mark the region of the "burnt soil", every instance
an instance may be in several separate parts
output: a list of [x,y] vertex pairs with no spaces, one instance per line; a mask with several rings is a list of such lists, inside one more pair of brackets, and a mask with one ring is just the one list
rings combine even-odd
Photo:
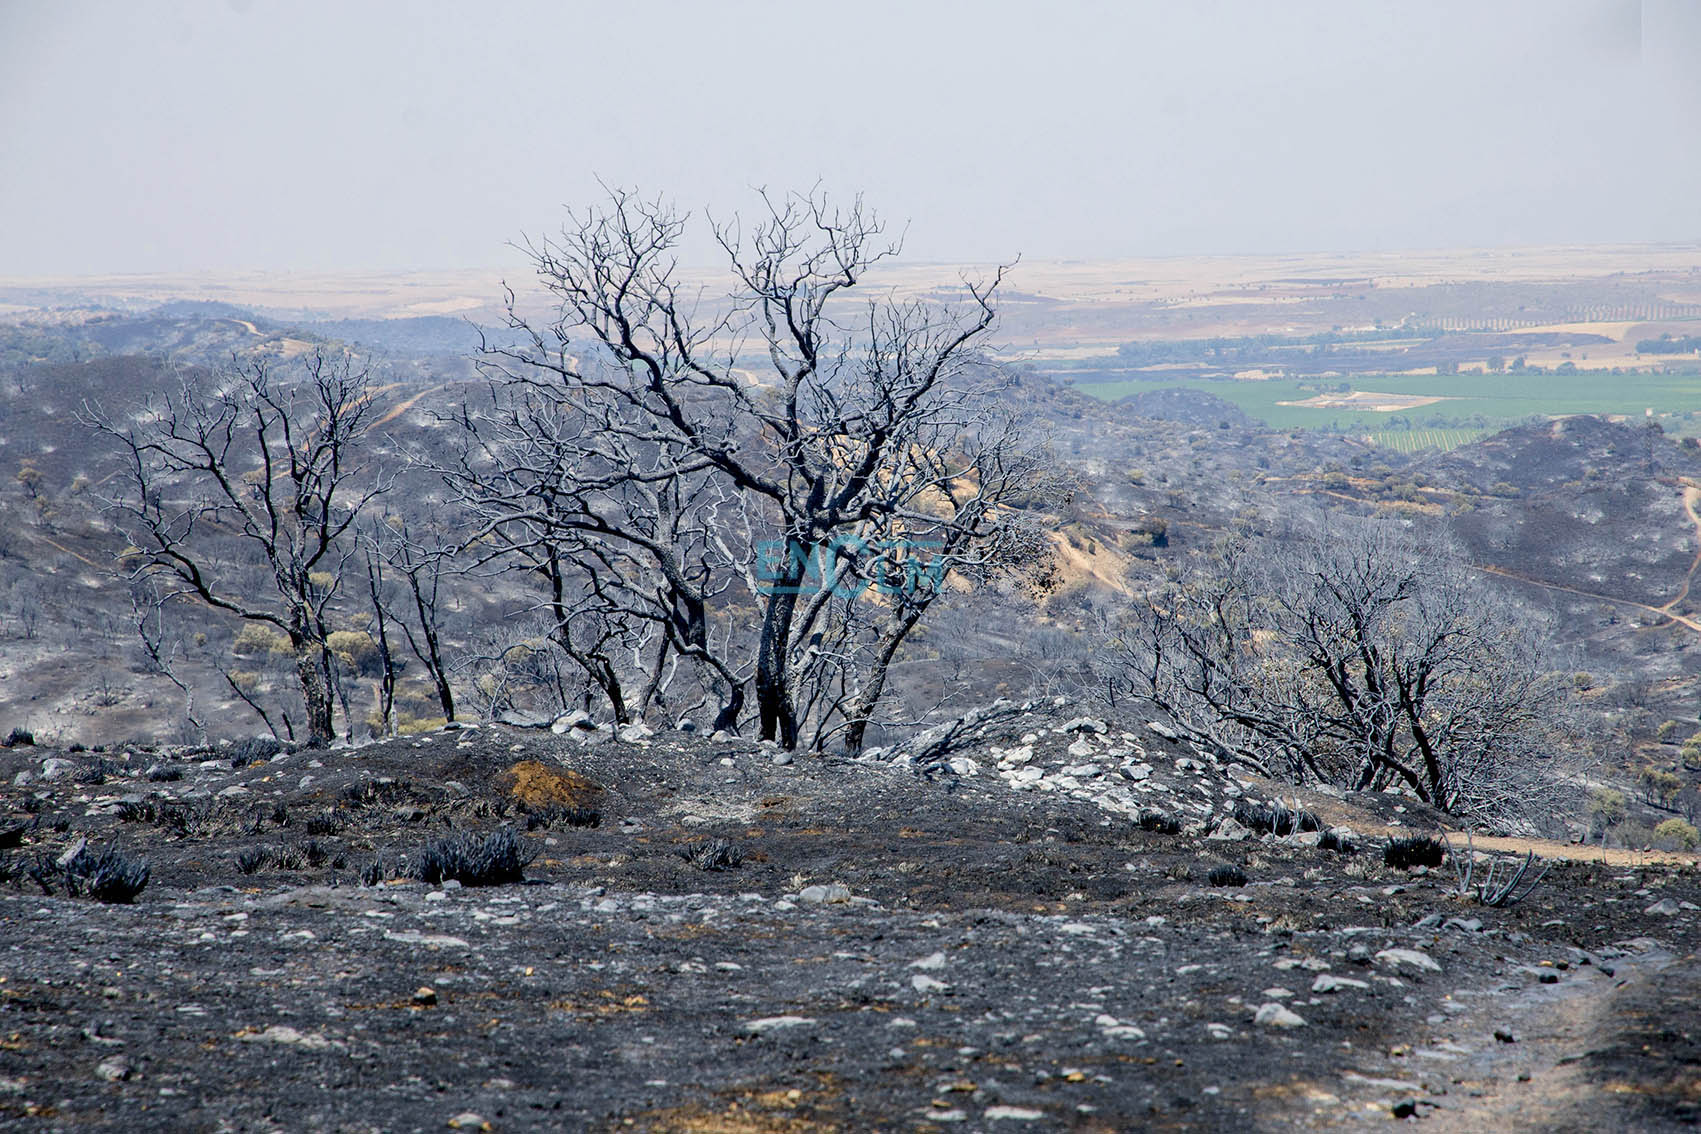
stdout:
[[[0,862],[0,1128],[35,1130],[629,1130],[728,1132],[879,1130],[1363,1129],[1402,1120],[1437,1129],[1678,1129],[1701,1119],[1701,883],[1694,866],[1557,863],[1529,899],[1502,910],[1449,894],[1450,872],[1389,870],[1372,836],[1350,854],[1320,849],[1311,837],[1206,838],[1237,800],[1258,792],[1134,721],[1086,735],[1107,759],[1141,758],[1141,798],[1182,823],[1181,833],[1147,830],[1075,781],[1096,781],[1058,710],[1031,713],[966,753],[976,765],[926,773],[899,763],[803,757],[783,766],[761,745],[671,733],[635,740],[490,726],[235,762],[230,749],[0,750]],[[442,887],[407,879],[434,838],[514,829],[532,857],[520,884]],[[148,860],[152,880],[131,905],[75,898],[29,874],[86,841]],[[1011,786],[990,744],[1030,746],[1036,765],[1076,765],[1061,788]],[[1334,810],[1377,828],[1397,801],[1347,797]],[[1245,885],[1210,885],[1211,867],[1242,867]],[[1281,1005],[1303,1024],[1254,1022],[1265,1005]],[[730,844],[718,863],[692,858],[716,839]]]

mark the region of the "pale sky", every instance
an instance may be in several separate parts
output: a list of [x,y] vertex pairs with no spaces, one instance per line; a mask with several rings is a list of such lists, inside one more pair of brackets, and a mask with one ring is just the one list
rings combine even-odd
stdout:
[[598,178],[722,212],[748,205],[752,186],[860,191],[890,219],[909,223],[906,257],[943,262],[1067,258],[1701,240],[1701,3],[1694,0],[1178,0],[1102,3],[1025,0],[566,2],[397,3],[374,0],[0,0],[0,276],[144,272],[438,268],[513,264],[507,241],[558,226],[562,207],[595,198]]

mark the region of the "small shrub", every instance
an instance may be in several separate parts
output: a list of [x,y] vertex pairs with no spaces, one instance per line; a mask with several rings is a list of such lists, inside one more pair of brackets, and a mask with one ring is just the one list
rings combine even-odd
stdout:
[[1213,886],[1230,887],[1244,886],[1247,882],[1247,875],[1241,867],[1232,864],[1215,867],[1209,871],[1207,877],[1209,884]]
[[413,876],[430,885],[453,879],[468,887],[523,882],[523,869],[536,854],[530,853],[513,830],[505,828],[483,837],[472,834],[463,834],[431,842],[419,852]]
[[243,876],[250,876],[265,868],[272,860],[272,853],[269,848],[262,846],[241,849],[236,858],[236,867]]
[[1260,833],[1272,833],[1279,837],[1287,836],[1297,831],[1317,831],[1323,829],[1323,823],[1317,815],[1303,809],[1291,810],[1281,803],[1263,805],[1243,799],[1237,802],[1233,814],[1234,819],[1243,826]]
[[1626,802],[1623,793],[1617,790],[1608,788],[1600,788],[1591,793],[1588,811],[1593,818],[1598,819],[1602,827],[1609,828],[1622,822],[1626,816]]
[[1368,881],[1376,878],[1380,875],[1381,867],[1372,857],[1363,856],[1354,858],[1345,866],[1345,872],[1347,876],[1360,881]]
[[1185,862],[1175,862],[1165,869],[1165,876],[1172,880],[1181,881],[1190,880],[1193,875],[1191,866]]
[[146,822],[151,823],[156,820],[158,812],[157,805],[152,801],[121,801],[118,806],[117,813],[118,818],[124,822]]
[[324,812],[319,814],[308,817],[303,826],[305,833],[311,837],[336,835],[343,827],[342,818],[333,812]]
[[104,784],[110,775],[115,773],[116,769],[103,758],[98,760],[93,764],[79,770],[74,777],[74,781],[80,785],[97,786]]
[[397,780],[387,777],[380,777],[348,786],[341,794],[343,801],[355,806],[385,806],[404,801],[414,794],[412,786],[407,780]]
[[68,896],[89,898],[106,903],[130,903],[146,887],[150,874],[150,866],[146,860],[131,858],[112,846],[96,855],[85,844],[62,865],[50,859],[42,859],[30,873],[46,894],[52,895],[57,884]]
[[1141,829],[1148,832],[1175,835],[1180,833],[1181,824],[1178,820],[1155,809],[1141,809],[1137,822]]
[[34,746],[36,742],[31,731],[20,727],[13,727],[4,741],[0,741],[0,747]]
[[300,847],[287,847],[279,850],[274,853],[271,860],[273,865],[280,870],[293,872],[303,870],[307,865],[307,858]]
[[1656,738],[1663,742],[1669,742],[1681,726],[1680,722],[1674,719],[1667,719],[1660,724],[1656,731]]
[[231,751],[230,761],[233,769],[240,769],[256,762],[265,762],[285,750],[285,745],[274,736],[255,736],[236,742]]
[[276,629],[256,622],[250,622],[243,625],[232,642],[232,653],[237,655],[272,654],[288,655],[291,651],[288,637]]
[[1440,840],[1419,836],[1392,839],[1385,850],[1383,858],[1385,865],[1397,869],[1411,870],[1419,866],[1433,868],[1440,867],[1446,859],[1446,845]]
[[1348,839],[1340,835],[1334,830],[1325,830],[1320,836],[1318,845],[1322,849],[1344,854],[1354,854],[1357,850],[1356,846]]
[[594,828],[600,826],[602,815],[600,811],[594,808],[582,807],[550,807],[544,810],[527,812],[525,819],[526,829],[530,831],[559,825],[578,828]]
[[1684,784],[1682,777],[1672,772],[1652,766],[1646,766],[1639,771],[1638,782],[1651,802],[1657,797],[1659,801],[1668,805],[1682,791]]
[[715,872],[737,868],[742,861],[742,852],[729,842],[721,838],[678,849],[677,853],[688,863],[702,871]]
[[1660,845],[1682,850],[1694,850],[1701,844],[1701,833],[1696,826],[1680,818],[1673,817],[1660,823],[1654,828],[1654,838]]
[[361,631],[333,631],[327,637],[327,647],[347,668],[361,676],[377,676],[381,671],[382,661],[378,646],[369,635]]

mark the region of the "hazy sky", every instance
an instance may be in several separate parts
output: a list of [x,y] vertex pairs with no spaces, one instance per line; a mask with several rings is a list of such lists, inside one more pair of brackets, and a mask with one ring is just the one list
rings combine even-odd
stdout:
[[286,0],[0,0],[0,275],[212,270],[449,267],[512,263],[505,242],[558,224],[561,206],[594,197],[598,178],[722,210],[740,206],[753,185],[860,190],[889,217],[910,222],[907,255],[926,260],[1041,258],[1701,239],[1701,2],[1682,0],[1070,2],[1031,0],[776,2],[449,3]]

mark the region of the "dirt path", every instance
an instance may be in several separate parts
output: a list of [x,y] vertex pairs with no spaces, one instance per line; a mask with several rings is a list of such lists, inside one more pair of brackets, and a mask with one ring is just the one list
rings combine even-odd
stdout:
[[[408,411],[423,398],[445,388],[442,384],[421,390],[418,394],[399,403],[393,407],[374,423],[374,428],[385,425]],[[386,391],[395,387],[385,387]]]
[[1256,777],[1248,778],[1262,791],[1291,803],[1296,797],[1304,808],[1315,812],[1327,822],[1350,825],[1358,834],[1385,837],[1441,833],[1458,848],[1470,844],[1475,850],[1519,854],[1531,852],[1542,859],[1634,868],[1662,865],[1687,866],[1701,864],[1701,855],[1659,850],[1637,850],[1528,838],[1474,835],[1468,839],[1465,832],[1443,824],[1439,825],[1414,811],[1411,821],[1392,824],[1378,821],[1366,808],[1316,791]]
[[1666,609],[1630,600],[1583,590],[1545,581],[1490,564],[1473,565],[1475,570],[1550,590],[1571,594],[1630,607],[1650,613],[1680,624],[1701,635],[1701,621]]

